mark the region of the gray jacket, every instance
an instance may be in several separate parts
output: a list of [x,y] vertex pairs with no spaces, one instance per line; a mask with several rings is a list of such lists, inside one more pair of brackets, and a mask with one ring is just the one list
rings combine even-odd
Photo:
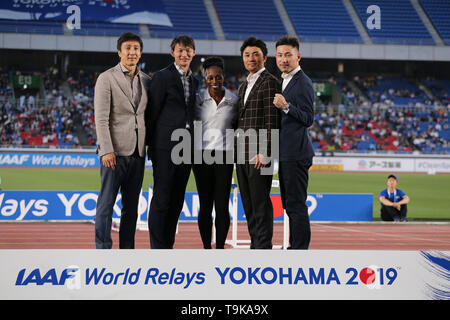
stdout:
[[109,153],[114,153],[119,156],[129,156],[134,152],[136,144],[136,128],[138,131],[138,149],[140,156],[145,157],[145,124],[144,115],[148,99],[147,92],[151,78],[143,72],[139,70],[140,81],[142,92],[139,105],[135,107],[132,97],[131,87],[121,69],[119,64],[100,74],[96,82],[94,97],[94,104],[95,122],[97,138],[97,152],[100,157]]

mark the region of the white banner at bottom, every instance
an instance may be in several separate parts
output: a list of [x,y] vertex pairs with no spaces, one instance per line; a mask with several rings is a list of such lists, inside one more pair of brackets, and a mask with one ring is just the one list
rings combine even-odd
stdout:
[[307,251],[257,250],[0,250],[0,299],[132,299],[169,300],[244,300],[359,299],[396,299],[400,300],[419,299],[450,299],[450,251],[381,251],[311,250]]

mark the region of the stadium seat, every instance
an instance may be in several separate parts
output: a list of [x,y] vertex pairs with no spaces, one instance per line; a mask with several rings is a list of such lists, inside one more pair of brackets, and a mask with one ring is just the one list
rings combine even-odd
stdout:
[[214,3],[227,40],[243,40],[250,36],[255,36],[263,40],[270,41],[275,41],[287,34],[273,0],[261,0],[256,2],[235,0],[215,0]]
[[390,103],[397,105],[424,104],[431,102],[431,98],[415,84],[405,79],[390,77],[392,78],[383,78],[375,80],[375,85],[369,88],[361,88],[367,95],[372,102],[383,102],[390,101]]
[[10,20],[0,19],[0,32],[13,33],[20,33],[43,34],[64,34],[62,22],[54,21],[41,21],[19,20]]
[[[435,43],[419,16],[409,0],[380,0],[375,2],[372,0],[352,0],[353,5],[368,33],[372,40],[376,44],[404,44],[411,45],[415,44],[426,45],[435,45]],[[369,6],[375,4],[380,7],[381,21],[381,28],[371,30],[367,28],[366,22],[370,15],[366,13]]]
[[180,34],[187,34],[196,39],[216,39],[214,31],[206,9],[202,0],[161,0],[169,17],[173,25],[173,27],[154,25],[149,25],[150,34],[152,37],[163,38],[172,38]]
[[91,22],[82,22],[82,27],[79,29],[74,29],[73,32],[74,35],[100,36],[117,36],[117,37],[126,32],[132,32],[136,34],[140,34],[139,26],[136,24],[112,23]]
[[302,1],[292,0],[283,0],[283,2],[298,36],[302,42],[331,42],[354,43],[362,43],[362,40],[345,7],[341,1],[311,0]]
[[420,4],[426,13],[446,45],[450,45],[450,26],[449,22],[450,4],[449,0],[420,0]]

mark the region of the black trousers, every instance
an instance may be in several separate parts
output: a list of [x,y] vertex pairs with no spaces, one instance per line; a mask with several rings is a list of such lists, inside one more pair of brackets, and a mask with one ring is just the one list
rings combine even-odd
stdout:
[[279,161],[279,169],[280,187],[283,207],[286,211],[289,218],[289,224],[290,234],[289,238],[290,246],[288,249],[308,249],[311,236],[309,215],[308,214],[308,208],[306,204],[308,180],[308,170],[312,163],[312,159],[303,159],[305,160],[289,161]]
[[246,164],[238,164],[236,168],[240,192],[244,210],[246,216],[248,228],[251,240],[250,249],[272,249],[273,225],[273,207],[270,197],[270,193],[272,182],[272,175],[261,175],[261,170],[254,169],[254,164],[244,163]]
[[[214,206],[215,211],[216,245],[216,249],[223,249],[229,229],[230,224],[229,205],[230,194],[233,169],[233,164],[226,164],[224,160],[222,165],[217,163],[209,164],[203,163],[193,165],[193,170],[196,182],[197,189],[199,197],[200,206],[198,218],[198,225],[204,248],[211,249],[212,225],[212,211]],[[217,155],[217,152],[212,153]]]
[[403,204],[400,211],[395,208],[391,206],[382,206],[381,209],[381,217],[383,221],[398,221],[403,220],[406,218],[407,212],[407,205]]
[[97,202],[95,226],[95,241],[97,249],[112,249],[111,229],[113,209],[119,189],[122,195],[122,208],[120,221],[119,240],[119,248],[124,249],[133,249],[135,245],[135,237],[136,225],[138,214],[138,204],[144,175],[145,165],[145,159],[135,153],[130,156],[117,156],[115,169],[108,168],[101,165],[100,171],[101,179],[101,187]]
[[191,170],[191,164],[174,164],[171,159],[171,151],[159,149],[153,150],[152,155],[153,174],[154,180],[153,193],[148,216],[148,220],[150,243],[152,249],[172,249],[175,241],[176,230],[180,213],[183,207],[185,196],[185,191],[189,178]]

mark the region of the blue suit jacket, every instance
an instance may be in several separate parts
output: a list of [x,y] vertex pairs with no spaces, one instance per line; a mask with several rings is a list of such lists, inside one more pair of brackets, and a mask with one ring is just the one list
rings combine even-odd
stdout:
[[309,136],[308,129],[313,123],[314,119],[314,91],[312,82],[308,76],[300,69],[293,77],[285,89],[282,93],[289,105],[289,111],[286,115],[285,111],[281,111],[280,152],[280,161],[290,161],[306,159],[314,157],[314,152],[311,140]]
[[186,128],[187,122],[193,130],[194,109],[196,92],[198,85],[198,81],[191,75],[190,96],[188,103],[185,102],[184,91],[180,76],[174,64],[172,62],[169,66],[157,72],[153,75],[149,89],[149,105],[146,111],[146,125],[147,129],[146,142],[150,150],[158,149],[171,150],[179,141],[171,141],[171,136],[173,131],[180,128]]

